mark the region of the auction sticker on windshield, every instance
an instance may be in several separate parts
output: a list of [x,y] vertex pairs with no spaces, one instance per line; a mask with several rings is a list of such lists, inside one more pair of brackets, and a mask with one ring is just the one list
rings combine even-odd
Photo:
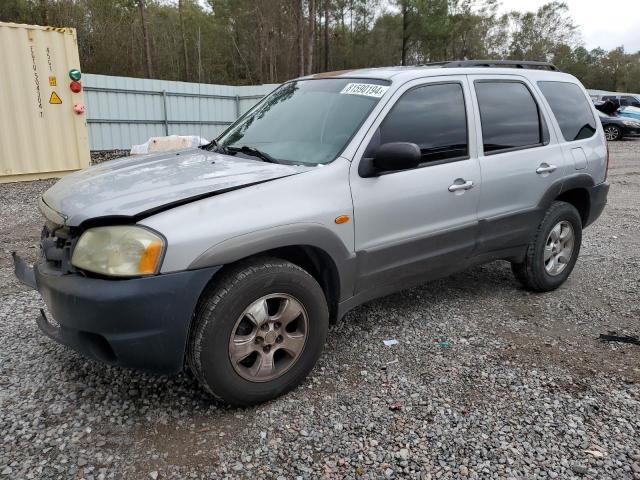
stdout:
[[381,85],[374,84],[358,83],[349,83],[344,87],[340,93],[342,94],[363,95],[378,98],[382,97],[389,87]]

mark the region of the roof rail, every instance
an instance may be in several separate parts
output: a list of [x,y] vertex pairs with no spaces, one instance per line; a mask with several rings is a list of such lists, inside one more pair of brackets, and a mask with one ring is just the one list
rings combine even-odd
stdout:
[[512,68],[533,69],[548,70],[560,72],[560,71],[556,66],[549,62],[533,61],[507,60],[459,60],[461,61],[442,62],[436,62],[444,68],[477,67],[501,67]]

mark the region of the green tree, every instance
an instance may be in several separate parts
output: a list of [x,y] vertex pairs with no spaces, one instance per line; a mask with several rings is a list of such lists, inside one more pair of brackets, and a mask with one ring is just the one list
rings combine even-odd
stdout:
[[576,45],[578,40],[577,29],[568,16],[568,9],[565,3],[553,1],[544,5],[535,12],[510,12],[510,27],[513,31],[511,41],[509,59],[520,59],[546,61],[550,60],[553,52],[558,45],[564,44],[572,46]]
[[77,28],[81,64],[84,71],[104,74],[165,79],[237,84],[280,82],[297,76],[325,70],[421,63],[469,58],[500,58],[553,61],[563,70],[576,75],[587,87],[611,90],[640,91],[640,52],[629,53],[620,48],[609,51],[584,48],[565,4],[553,1],[533,12],[498,14],[499,0],[205,0],[144,0],[144,23],[140,11],[141,0],[0,0],[0,20],[36,24],[45,21],[53,26],[68,26]]

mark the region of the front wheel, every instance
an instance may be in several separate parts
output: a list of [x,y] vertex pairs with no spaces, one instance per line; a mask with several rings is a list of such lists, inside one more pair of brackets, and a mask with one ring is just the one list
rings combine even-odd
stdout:
[[542,292],[554,290],[564,283],[574,268],[580,250],[582,235],[582,223],[580,215],[574,206],[566,202],[556,201],[550,206],[532,239],[529,242],[523,263],[511,263],[513,273],[524,287],[533,291]]
[[614,125],[609,125],[604,128],[605,138],[609,141],[613,141],[620,140],[622,137],[622,132],[620,128]]
[[204,293],[195,316],[188,351],[189,365],[204,388],[220,400],[233,405],[244,406],[267,401],[287,392],[302,382],[314,366],[322,351],[328,328],[328,307],[322,288],[310,274],[292,263],[274,258],[263,258],[242,262],[229,268],[209,291]]

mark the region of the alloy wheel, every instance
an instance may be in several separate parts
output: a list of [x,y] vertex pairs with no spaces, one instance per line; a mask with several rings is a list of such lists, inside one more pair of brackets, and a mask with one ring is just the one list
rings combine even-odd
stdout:
[[548,274],[554,276],[558,275],[564,270],[571,259],[573,253],[575,241],[575,236],[573,227],[570,222],[563,220],[555,225],[551,230],[546,240],[544,251],[544,259],[545,269]]
[[608,141],[616,140],[620,137],[620,132],[618,128],[614,126],[609,126],[604,129],[605,137]]
[[308,332],[308,316],[301,302],[291,295],[279,293],[264,296],[251,303],[238,319],[233,327],[229,343],[229,358],[234,369],[244,379],[254,382],[264,382],[272,380],[282,375],[294,365],[299,358],[304,348]]

